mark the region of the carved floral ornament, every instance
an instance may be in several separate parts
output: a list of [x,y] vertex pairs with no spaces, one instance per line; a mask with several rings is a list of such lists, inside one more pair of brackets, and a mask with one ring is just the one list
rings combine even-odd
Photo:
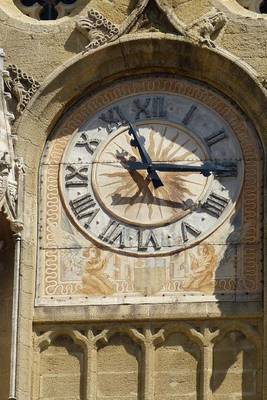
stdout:
[[214,8],[208,13],[193,22],[192,24],[186,25],[179,19],[171,7],[167,5],[160,0],[140,0],[136,7],[121,26],[117,26],[108,20],[100,13],[93,9],[89,10],[87,17],[81,17],[76,24],[77,29],[86,37],[89,42],[85,49],[88,50],[94,49],[108,42],[113,41],[126,34],[130,33],[146,31],[151,32],[159,31],[176,35],[181,36],[194,42],[211,47],[216,47],[215,39],[217,42],[222,34],[227,21],[226,16],[221,12]]

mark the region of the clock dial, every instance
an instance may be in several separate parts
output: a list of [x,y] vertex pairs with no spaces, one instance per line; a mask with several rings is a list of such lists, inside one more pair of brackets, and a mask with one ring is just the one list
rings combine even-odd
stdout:
[[[93,164],[92,175],[93,190],[99,203],[117,219],[132,225],[146,227],[153,227],[171,223],[180,219],[190,212],[190,208],[193,204],[197,204],[203,197],[207,189],[209,179],[199,174],[188,172],[158,172],[164,186],[154,188],[148,176],[147,171],[128,171],[126,162],[130,160],[136,161],[141,159],[137,149],[131,145],[131,138],[128,132],[130,127],[126,127],[111,135],[98,152]],[[155,162],[171,163],[187,165],[201,165],[208,155],[203,145],[189,134],[182,127],[174,125],[148,121],[137,125],[139,134],[145,139],[145,146],[151,158]]]
[[[236,138],[228,125],[218,114],[195,100],[175,94],[158,93],[143,93],[124,97],[100,110],[74,133],[66,148],[62,161],[60,176],[61,193],[66,209],[73,221],[86,237],[103,246],[117,252],[141,256],[164,255],[182,250],[207,238],[233,212],[242,186],[243,174],[242,153]],[[134,124],[141,146],[134,141],[128,121]],[[204,169],[205,164],[210,172],[196,171],[196,167]],[[156,186],[152,175],[155,174],[160,183]],[[181,167],[187,167],[187,171],[180,171]]]

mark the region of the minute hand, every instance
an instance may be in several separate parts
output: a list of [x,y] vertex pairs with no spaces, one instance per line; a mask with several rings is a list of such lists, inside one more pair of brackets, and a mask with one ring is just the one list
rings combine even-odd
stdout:
[[[205,162],[201,166],[189,165],[169,164],[165,163],[152,163],[152,167],[157,171],[168,172],[196,172],[200,173],[205,176],[209,176],[212,172],[217,176],[227,177],[228,176],[237,176],[237,167],[236,163],[231,162],[217,163]],[[130,170],[141,170],[146,169],[146,164],[139,162],[131,162],[131,161],[127,163],[127,168]]]
[[155,188],[157,188],[161,186],[163,186],[163,184],[154,167],[152,161],[145,148],[143,142],[144,144],[144,138],[139,136],[136,130],[130,122],[128,122],[129,126],[130,126],[129,133],[133,137],[133,141],[131,144],[136,147],[137,147],[142,161],[143,161],[142,165],[146,165],[146,167],[142,169],[147,170],[147,171]]

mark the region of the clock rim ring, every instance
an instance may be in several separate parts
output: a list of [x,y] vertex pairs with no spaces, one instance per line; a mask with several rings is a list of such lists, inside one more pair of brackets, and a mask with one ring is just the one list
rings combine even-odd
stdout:
[[[168,77],[164,76],[161,81],[173,81],[179,86],[181,84],[183,88],[182,93],[177,90],[177,86],[174,86],[173,90],[158,87],[154,89],[146,87],[146,90],[138,90],[130,94],[123,94],[116,92],[115,97],[109,104],[114,103],[124,98],[146,93],[150,90],[151,93],[164,93],[184,97],[188,99],[191,99],[204,105],[208,109],[212,110],[221,119],[229,126],[240,148],[242,156],[243,156],[243,148],[237,132],[221,113],[216,109],[217,103],[215,108],[213,108],[200,97],[196,97],[194,92],[193,93],[184,93],[184,86],[193,86],[194,90],[198,89],[217,97],[219,101],[224,101],[224,105],[229,108],[229,111],[233,114],[238,114],[238,119],[244,121],[240,113],[230,101],[211,87],[206,87],[201,83],[188,79],[176,77]],[[214,231],[212,228],[212,231],[205,235],[205,237],[195,241],[189,245],[185,245],[181,248],[177,248],[163,252],[152,253],[148,254],[145,253],[139,254],[110,247],[99,241],[91,236],[90,239],[94,242],[108,250],[123,254],[129,254],[133,256],[148,257],[153,257],[177,253],[186,249],[194,246],[207,239]],[[101,89],[85,100],[86,101],[94,101],[94,97],[102,95],[106,91],[111,88],[129,84],[129,79],[112,83],[108,88]],[[240,196],[243,189],[244,177],[244,162],[243,157],[240,164],[242,167],[242,183],[238,194],[236,197],[236,201],[235,206],[239,202]],[[219,225],[214,229],[218,229],[230,215],[233,210],[233,207],[231,207]],[[85,237],[88,238],[88,232],[85,236],[80,226],[76,223],[74,218],[71,218],[74,224]],[[107,105],[103,105],[89,115],[90,117],[104,109]],[[144,81],[147,83],[143,76],[135,77],[135,81]],[[153,75],[150,75],[150,84],[154,84]],[[63,154],[70,143],[69,139],[65,146]],[[83,126],[87,121],[83,121],[79,126]],[[68,136],[72,136],[78,128],[77,128]],[[79,104],[78,108],[82,107],[83,104]],[[65,205],[63,200],[64,209],[66,209]],[[60,198],[63,198],[62,193],[61,194]]]

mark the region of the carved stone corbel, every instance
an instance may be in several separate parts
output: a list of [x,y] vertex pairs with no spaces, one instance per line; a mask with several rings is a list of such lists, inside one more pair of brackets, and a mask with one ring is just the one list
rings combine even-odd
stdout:
[[227,19],[224,13],[214,9],[198,19],[186,28],[186,34],[190,39],[195,40],[201,45],[204,45],[208,47],[215,48],[217,43],[214,41],[219,39],[223,32],[223,29],[227,23]]
[[92,9],[88,11],[88,16],[80,18],[76,25],[77,29],[88,39],[89,43],[86,47],[87,50],[93,49],[98,47],[106,43],[111,40],[119,34],[119,28],[114,24],[105,18],[102,14],[95,10]]
[[24,72],[15,65],[11,63],[7,68],[3,76],[5,84],[6,90],[10,93],[12,98],[16,101],[16,106],[15,113],[19,116],[23,111],[31,98],[40,86],[40,84],[30,76]]

